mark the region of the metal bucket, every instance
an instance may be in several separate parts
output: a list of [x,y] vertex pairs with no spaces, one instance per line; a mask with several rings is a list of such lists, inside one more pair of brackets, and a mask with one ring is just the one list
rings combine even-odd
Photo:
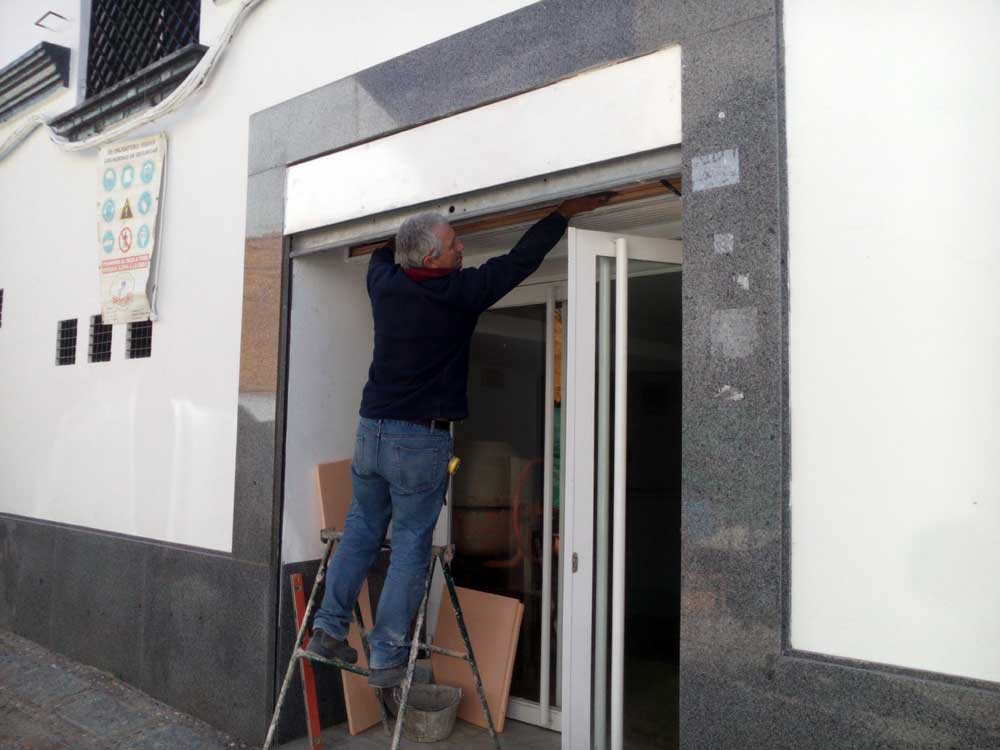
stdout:
[[[404,717],[403,736],[408,740],[425,743],[441,741],[449,737],[453,730],[462,693],[461,688],[446,685],[426,684],[412,684],[409,692],[407,709]],[[398,713],[398,704],[401,697],[401,688],[396,688],[391,693],[389,704],[394,715]]]

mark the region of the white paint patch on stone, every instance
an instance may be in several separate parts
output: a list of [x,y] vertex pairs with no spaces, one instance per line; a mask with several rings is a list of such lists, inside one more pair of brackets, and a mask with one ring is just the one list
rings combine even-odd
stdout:
[[717,254],[731,254],[734,249],[734,235],[730,233],[719,233],[714,235],[714,252]]
[[737,286],[744,290],[749,290],[750,282],[750,276],[747,274],[735,274],[733,279]]
[[739,155],[738,149],[728,149],[721,151],[697,156],[692,159],[692,172],[693,188],[694,192],[715,188],[738,184],[740,180]]
[[756,307],[744,307],[717,310],[712,313],[710,326],[711,352],[713,357],[719,356],[729,359],[744,359],[754,352],[758,339],[758,312]]
[[744,400],[745,396],[744,392],[730,385],[727,384],[720,387],[714,396],[718,399],[726,401],[740,401]]

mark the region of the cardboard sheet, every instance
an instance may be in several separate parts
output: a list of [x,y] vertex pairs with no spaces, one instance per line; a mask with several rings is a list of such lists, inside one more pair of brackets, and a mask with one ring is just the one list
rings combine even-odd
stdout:
[[[349,731],[352,736],[368,729],[381,721],[381,716],[375,690],[368,686],[366,677],[345,671],[341,671]],[[356,623],[352,623],[348,636],[348,643],[358,651],[358,665],[366,668],[368,664],[362,645],[360,634]],[[367,629],[372,627],[372,617],[367,581],[362,587],[359,597],[364,622]]]
[[339,461],[316,465],[317,486],[321,502],[321,510],[322,528],[335,528],[342,532],[352,495],[351,478],[350,473],[351,459],[346,459]]
[[[350,471],[351,459],[316,465],[317,486],[321,503],[322,528],[333,528],[343,530],[352,494]],[[375,691],[367,686],[367,678],[345,671],[341,673],[350,734],[355,735],[380,722],[381,718]],[[366,627],[371,629],[373,620],[367,581],[362,587],[359,597],[363,619]],[[352,623],[348,635],[348,643],[358,651],[358,664],[366,668],[367,662],[356,623]]]
[[[496,731],[503,732],[514,662],[524,606],[516,599],[458,587],[457,593]],[[484,729],[486,725],[469,664],[464,661],[433,653],[432,660],[435,683],[462,687],[463,695],[457,716]],[[434,642],[438,646],[461,652],[465,650],[449,596],[446,591],[442,596]]]

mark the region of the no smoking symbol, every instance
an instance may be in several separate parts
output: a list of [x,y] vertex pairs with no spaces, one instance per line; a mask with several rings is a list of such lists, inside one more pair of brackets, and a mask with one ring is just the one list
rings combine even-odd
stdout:
[[133,240],[132,231],[129,227],[124,227],[119,234],[118,241],[119,247],[122,252],[126,253],[131,249]]

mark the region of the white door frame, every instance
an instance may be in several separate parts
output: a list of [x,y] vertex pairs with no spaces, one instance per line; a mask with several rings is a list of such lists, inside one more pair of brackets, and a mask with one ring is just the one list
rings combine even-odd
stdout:
[[[674,265],[683,264],[682,242],[569,228],[569,246],[567,358],[567,423],[563,443],[566,477],[564,497],[565,533],[563,540],[563,647],[565,655],[562,664],[562,750],[589,750],[592,746],[592,677],[594,638],[592,625],[594,606],[594,488],[597,417],[595,409],[597,352],[594,344],[597,327],[597,258],[618,256],[617,279],[619,313],[617,322],[620,333],[626,330],[628,260],[642,260]],[[618,439],[616,443],[616,491],[618,508],[624,503],[624,408],[616,409]],[[615,623],[612,648],[618,679],[621,675],[621,623]],[[623,571],[615,570],[615,598],[623,596]],[[624,537],[624,512],[615,513],[615,534]],[[624,399],[625,378],[619,375],[615,381],[619,399]],[[619,334],[619,358],[623,362],[625,337]],[[615,544],[616,552],[624,552],[624,544]],[[612,723],[616,720],[613,700]],[[620,683],[614,686],[621,693]]]
[[[508,699],[507,716],[513,719],[533,724],[557,731],[561,731],[561,710],[550,705],[549,666],[553,657],[548,635],[551,630],[551,578],[554,572],[561,579],[557,591],[561,591],[562,570],[551,571],[551,553],[553,503],[552,472],[554,441],[554,319],[556,302],[566,302],[567,290],[565,276],[543,281],[525,284],[514,289],[494,305],[490,310],[537,305],[546,305],[545,372],[545,439],[543,463],[544,488],[543,529],[543,549],[541,647],[540,661],[541,673],[538,702],[512,696]],[[561,666],[562,648],[555,656],[558,670]],[[563,368],[563,393],[566,387],[565,372]],[[559,610],[564,611],[565,601]]]

